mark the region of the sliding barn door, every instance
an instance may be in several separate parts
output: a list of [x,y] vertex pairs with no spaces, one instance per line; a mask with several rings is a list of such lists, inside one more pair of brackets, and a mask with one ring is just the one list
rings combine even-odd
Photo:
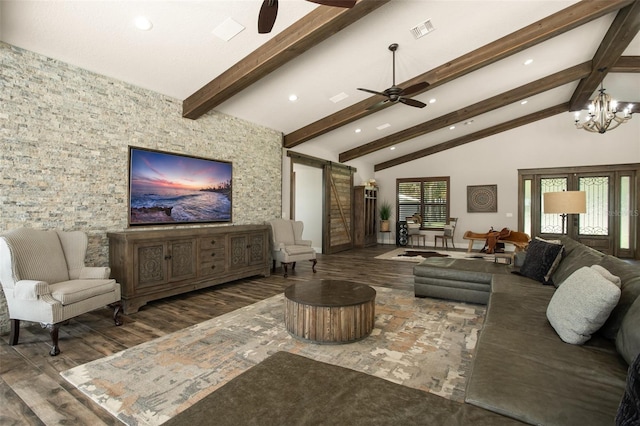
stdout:
[[352,200],[351,200],[353,181],[352,170],[350,167],[341,166],[334,163],[330,163],[325,166],[325,204],[328,208],[324,209],[327,215],[326,222],[324,227],[325,231],[323,252],[329,254],[335,253],[353,248],[352,235]]

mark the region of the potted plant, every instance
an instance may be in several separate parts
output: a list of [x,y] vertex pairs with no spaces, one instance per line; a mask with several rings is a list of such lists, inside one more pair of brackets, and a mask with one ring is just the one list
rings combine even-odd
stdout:
[[389,221],[391,217],[392,213],[392,209],[391,204],[387,201],[381,201],[379,209],[379,214],[381,222],[380,223],[380,232],[390,232],[390,225]]

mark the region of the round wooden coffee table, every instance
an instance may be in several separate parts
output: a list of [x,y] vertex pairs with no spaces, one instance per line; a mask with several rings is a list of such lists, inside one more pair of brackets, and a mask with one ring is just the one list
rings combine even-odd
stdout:
[[367,337],[373,329],[375,320],[375,301],[376,291],[367,285],[337,280],[316,280],[307,282],[297,283],[285,289],[285,307],[284,320],[287,331],[296,337],[308,341],[325,344],[339,344],[353,342]]

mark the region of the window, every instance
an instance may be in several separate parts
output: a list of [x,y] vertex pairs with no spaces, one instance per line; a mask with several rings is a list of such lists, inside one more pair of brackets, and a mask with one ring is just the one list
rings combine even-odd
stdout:
[[448,221],[449,213],[449,177],[432,177],[430,178],[419,178],[397,179],[397,217],[399,221],[403,221],[417,213],[422,217],[421,229],[442,229]]

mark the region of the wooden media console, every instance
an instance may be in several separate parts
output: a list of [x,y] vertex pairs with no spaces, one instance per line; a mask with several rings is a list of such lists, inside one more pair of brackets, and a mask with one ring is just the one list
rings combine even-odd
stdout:
[[239,225],[214,227],[159,230],[136,230],[108,233],[109,243],[110,264],[112,275],[121,285],[123,307],[125,315],[136,312],[147,302],[255,275],[270,276],[269,225]]

